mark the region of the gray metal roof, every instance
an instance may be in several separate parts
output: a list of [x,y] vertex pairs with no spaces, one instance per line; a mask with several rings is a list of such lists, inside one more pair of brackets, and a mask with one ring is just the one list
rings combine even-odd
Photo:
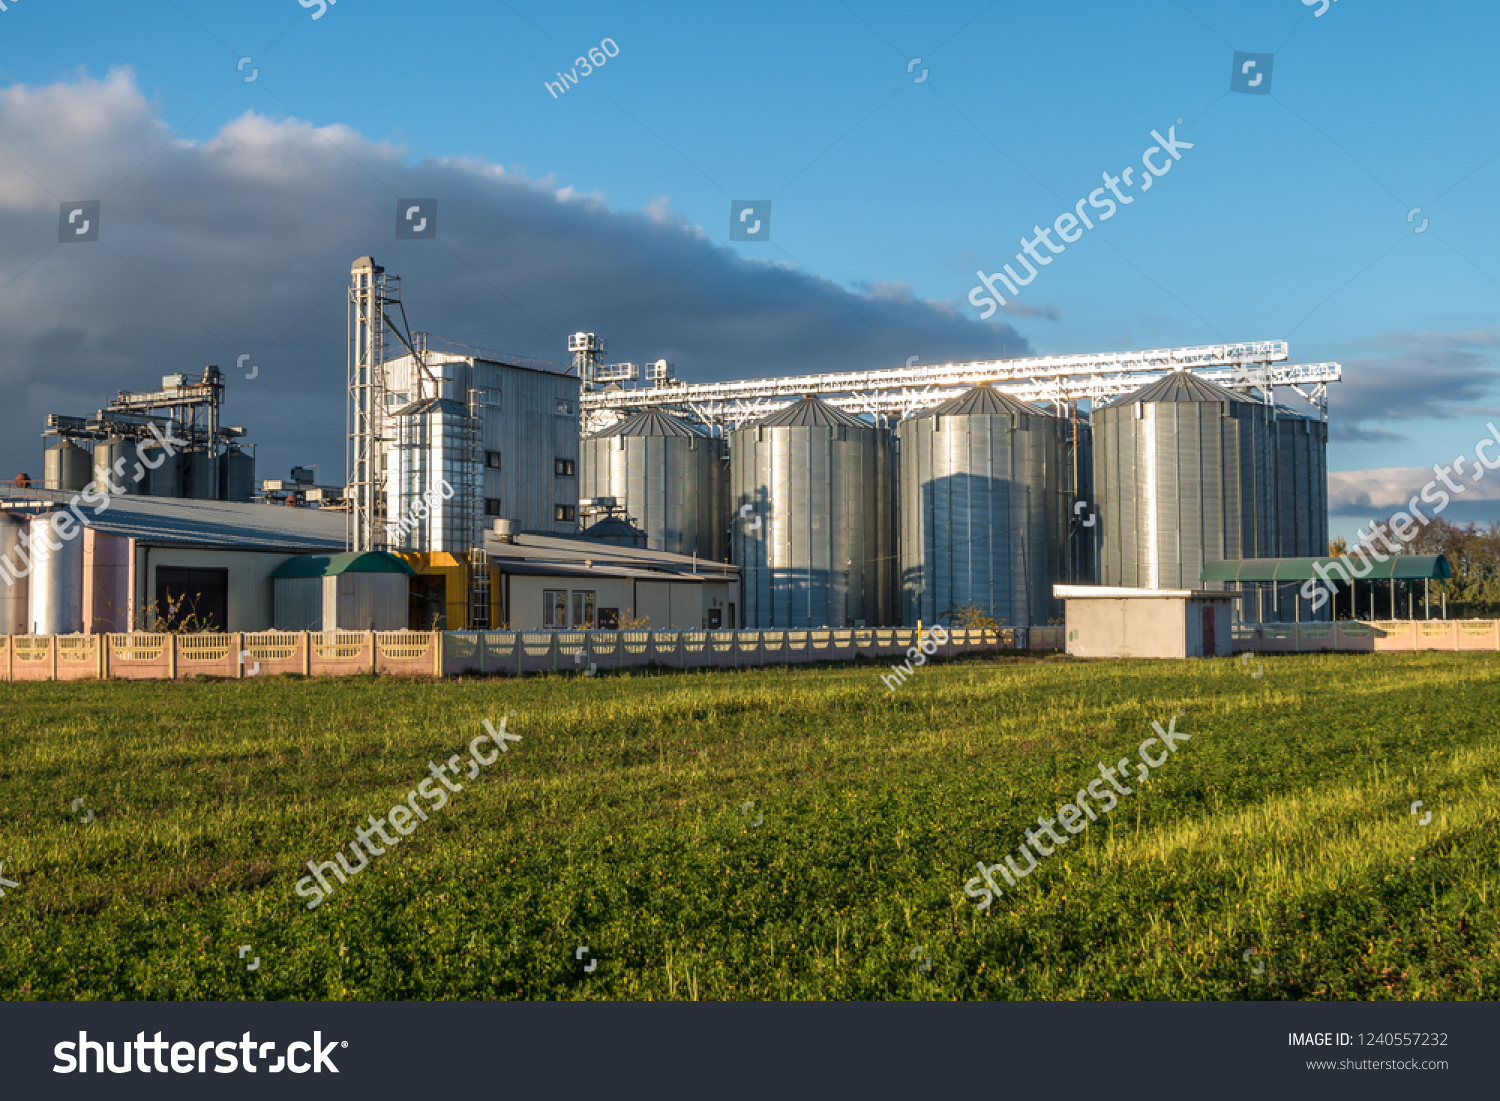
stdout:
[[622,436],[638,437],[642,436],[685,437],[703,435],[702,431],[673,416],[656,409],[650,409],[637,412],[610,426],[593,433],[589,438],[595,439]]
[[683,555],[592,540],[582,536],[560,536],[532,533],[518,534],[514,543],[502,543],[491,531],[486,536],[485,548],[495,563],[505,569],[507,562],[525,561],[578,564],[588,562],[649,570],[706,575],[710,578],[735,578],[739,573],[738,568],[729,564]]
[[871,428],[871,425],[813,395],[809,395],[789,407],[755,422],[755,426],[825,427],[836,426]]
[[1200,378],[1188,371],[1172,371],[1168,376],[1117,399],[1112,405],[1123,405],[1135,403],[1218,402],[1230,401],[1240,403],[1253,401],[1248,395],[1226,388]]
[[[266,550],[281,549],[342,552],[345,548],[346,528],[344,512],[257,504],[128,495],[108,497],[108,505],[96,508],[84,503],[77,508],[87,526],[101,532],[132,538],[151,544],[193,544]],[[35,513],[47,504],[64,509],[75,494],[52,491],[23,490],[7,487],[0,491],[0,508]]]
[[945,403],[920,413],[915,416],[959,416],[998,415],[1051,416],[1047,412],[1035,406],[1026,404],[1011,396],[993,388],[988,382],[977,385]]

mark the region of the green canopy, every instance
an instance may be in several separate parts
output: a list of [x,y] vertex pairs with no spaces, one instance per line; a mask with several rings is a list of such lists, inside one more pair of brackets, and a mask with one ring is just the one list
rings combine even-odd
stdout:
[[1342,580],[1403,579],[1447,579],[1453,576],[1450,566],[1443,555],[1408,555],[1390,556],[1383,562],[1368,553],[1356,557],[1308,558],[1256,558],[1210,562],[1204,565],[1200,577],[1202,581],[1267,582],[1293,582],[1310,580],[1321,576],[1314,570],[1319,567],[1331,578]]
[[414,572],[404,560],[387,552],[370,551],[323,555],[303,555],[291,558],[276,568],[270,576],[274,579],[299,578],[318,578],[348,573],[401,573],[414,577]]

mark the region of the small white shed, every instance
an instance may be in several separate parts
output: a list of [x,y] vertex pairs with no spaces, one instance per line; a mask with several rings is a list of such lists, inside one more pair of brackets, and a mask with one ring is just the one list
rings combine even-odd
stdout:
[[377,551],[328,555],[303,555],[288,560],[272,572],[274,628],[279,631],[397,630],[407,628],[411,569],[400,557]]
[[1103,586],[1055,585],[1054,596],[1066,602],[1066,651],[1070,656],[1102,658],[1125,657],[1156,658],[1226,657],[1231,655],[1234,593],[1217,591],[1147,589]]

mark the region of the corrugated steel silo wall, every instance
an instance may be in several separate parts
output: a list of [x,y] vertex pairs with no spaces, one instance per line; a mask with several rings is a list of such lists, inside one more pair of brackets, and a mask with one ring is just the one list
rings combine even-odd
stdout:
[[[731,434],[731,496],[734,562],[743,568],[744,626],[750,628],[849,627],[860,621],[871,627],[894,623],[891,435],[884,429],[837,426],[749,426]],[[753,511],[741,518],[737,510],[748,503]]]
[[582,497],[618,497],[634,522],[645,532],[649,549],[724,561],[727,555],[728,507],[728,468],[724,460],[726,441],[721,438],[674,436],[641,436],[620,435],[583,440]]
[[11,575],[0,576],[0,634],[27,634],[30,629],[29,606],[29,566],[32,561],[26,518],[6,513],[0,515],[0,559],[8,565]]
[[1056,613],[1050,585],[1065,578],[1072,477],[1066,465],[1067,424],[1049,416],[1020,417],[983,415],[917,417],[903,422],[898,430],[903,461],[900,480],[902,622],[911,626],[936,622],[953,607],[974,604],[1007,625],[1043,625]]
[[[1199,579],[1204,561],[1276,556],[1275,462],[1267,407],[1248,402],[1230,404],[1227,416],[1224,402],[1178,402],[1144,403],[1137,419],[1135,403],[1127,401],[1098,410],[1095,416],[1095,486],[1099,499],[1101,537],[1099,581],[1103,585],[1187,589],[1223,587],[1218,583],[1206,584]],[[1252,606],[1240,609],[1248,619]]]
[[1327,425],[1320,421],[1297,417],[1283,416],[1277,422],[1279,557],[1319,557],[1327,555],[1327,508],[1326,449]]

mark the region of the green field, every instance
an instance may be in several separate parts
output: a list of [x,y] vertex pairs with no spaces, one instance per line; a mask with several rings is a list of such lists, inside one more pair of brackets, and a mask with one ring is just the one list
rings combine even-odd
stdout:
[[[1266,655],[1264,676],[1235,660],[1072,662],[1013,655],[925,667],[894,695],[879,684],[876,664],[741,671],[425,681],[378,678],[0,685],[0,875],[16,883],[0,901],[0,997],[7,999],[691,999],[1444,999],[1500,997],[1499,654]],[[1152,778],[981,914],[963,890],[979,859],[996,863],[1055,808],[1179,711],[1178,730],[1191,736]],[[310,912],[293,885],[428,775],[428,760],[445,760],[510,711],[522,740],[409,836]],[[574,958],[581,945],[598,964],[591,974]],[[1417,799],[1433,816],[1423,827],[1409,809]]]

